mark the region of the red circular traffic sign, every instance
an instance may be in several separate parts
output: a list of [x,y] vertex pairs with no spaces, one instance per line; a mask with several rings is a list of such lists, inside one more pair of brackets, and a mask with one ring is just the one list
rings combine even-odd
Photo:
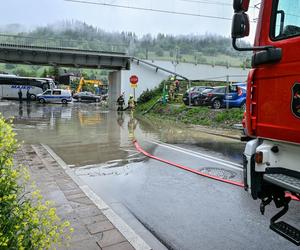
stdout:
[[137,84],[138,82],[138,77],[136,75],[132,75],[129,80],[130,80],[130,83],[133,84]]

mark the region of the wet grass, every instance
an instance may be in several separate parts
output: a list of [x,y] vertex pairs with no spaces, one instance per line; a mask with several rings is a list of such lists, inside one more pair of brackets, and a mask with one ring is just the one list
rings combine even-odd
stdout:
[[[241,122],[243,115],[243,110],[237,108],[225,110],[225,109],[218,110],[214,110],[210,108],[206,107],[188,107],[183,104],[162,104],[160,103],[145,115],[149,117],[153,117],[166,120],[169,120],[181,123],[197,125],[210,126],[208,127],[232,128],[233,125]],[[147,110],[155,103],[158,98],[152,98],[149,102],[141,104],[137,109],[137,112],[141,114]]]

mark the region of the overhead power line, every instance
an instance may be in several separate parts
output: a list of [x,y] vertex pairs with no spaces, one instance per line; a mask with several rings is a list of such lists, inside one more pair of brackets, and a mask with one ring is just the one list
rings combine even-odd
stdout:
[[[233,4],[232,3],[228,3],[217,1],[210,1],[188,0],[178,0],[184,2],[197,3],[202,4],[213,5],[228,6],[232,8],[233,8]],[[259,9],[259,7],[257,7],[261,4],[259,3],[253,6],[249,6],[249,8],[255,8]]]
[[215,19],[226,20],[232,20],[232,18],[226,17],[199,14],[186,12],[180,12],[167,10],[159,9],[148,8],[142,7],[130,6],[114,4],[104,3],[90,1],[82,0],[65,0],[63,1],[78,3],[94,5],[98,5],[111,7],[115,7],[120,8],[137,10],[154,12],[168,14],[182,15],[189,16],[199,17]]
[[223,2],[211,1],[207,1],[191,0],[178,0],[184,2],[198,3],[203,4],[218,5],[227,6],[231,6],[231,7],[234,5],[227,3]]

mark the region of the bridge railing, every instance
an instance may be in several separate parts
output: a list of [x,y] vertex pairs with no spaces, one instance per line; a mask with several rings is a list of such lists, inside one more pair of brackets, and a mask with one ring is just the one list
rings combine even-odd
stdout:
[[43,38],[35,37],[23,36],[15,35],[1,34],[0,32],[0,44],[5,45],[14,45],[22,47],[31,47],[56,48],[61,48],[76,49],[96,51],[117,52],[124,53],[128,53],[128,45],[124,44],[114,44],[106,42],[100,42],[96,40],[87,40],[83,38],[79,40],[60,40],[52,38],[47,39]]

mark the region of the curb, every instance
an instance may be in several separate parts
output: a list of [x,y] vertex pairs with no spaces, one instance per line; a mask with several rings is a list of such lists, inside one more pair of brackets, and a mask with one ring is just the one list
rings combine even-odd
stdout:
[[111,207],[104,202],[103,199],[94,193],[74,172],[74,170],[69,167],[50,147],[44,144],[41,144],[44,148],[52,157],[58,164],[59,166],[63,168],[65,172],[79,187],[86,195],[101,211],[108,219],[121,233],[135,249],[140,250],[150,250],[152,249],[139,235],[135,233],[133,229],[126,224],[111,208]]

